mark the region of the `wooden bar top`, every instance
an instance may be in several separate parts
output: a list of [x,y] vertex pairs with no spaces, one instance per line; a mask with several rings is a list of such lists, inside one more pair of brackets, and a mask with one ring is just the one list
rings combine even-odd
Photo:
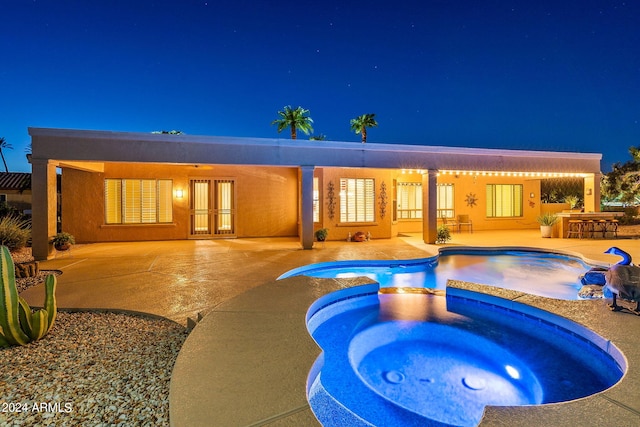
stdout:
[[556,214],[559,218],[582,219],[609,219],[623,216],[625,214],[622,212],[561,212]]

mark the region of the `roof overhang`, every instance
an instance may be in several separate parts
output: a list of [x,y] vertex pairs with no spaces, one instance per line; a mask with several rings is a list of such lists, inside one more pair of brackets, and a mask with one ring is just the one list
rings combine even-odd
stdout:
[[29,133],[32,138],[32,161],[55,161],[72,166],[76,162],[122,162],[145,163],[262,165],[295,167],[300,166],[451,170],[536,171],[548,171],[574,173],[600,173],[601,153],[591,153],[467,148],[458,147],[322,141],[258,138],[221,137],[102,131],[42,128],[29,128]]

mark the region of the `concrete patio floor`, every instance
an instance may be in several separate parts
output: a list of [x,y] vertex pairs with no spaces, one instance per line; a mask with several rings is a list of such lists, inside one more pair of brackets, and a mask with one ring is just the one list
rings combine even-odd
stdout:
[[[293,268],[316,262],[356,259],[400,259],[421,258],[436,255],[440,246],[423,244],[417,235],[376,240],[364,243],[330,242],[309,251],[302,250],[297,238],[278,238],[79,244],[67,255],[40,263],[42,269],[58,269],[64,273],[58,278],[57,299],[60,308],[131,310],[162,316],[186,325],[186,317],[206,316],[192,332],[178,358],[171,381],[171,421],[173,426],[295,426],[318,425],[306,401],[305,383],[309,368],[320,351],[307,333],[304,316],[309,305],[322,294],[354,283],[297,277],[275,282],[279,275]],[[613,425],[640,425],[640,390],[634,386],[640,378],[640,317],[606,310],[604,301],[594,301],[589,310],[606,323],[622,343],[614,340],[630,361],[623,394],[618,385],[606,393],[611,396],[584,410],[583,425],[592,425],[594,408],[600,408]],[[626,239],[612,240],[542,239],[538,230],[454,234],[448,245],[537,247],[572,252],[606,264],[618,262],[619,257],[602,253],[611,246],[617,246],[640,258],[640,240]],[[526,413],[508,410],[489,413],[482,425],[529,425],[534,412],[539,425],[547,425],[537,411]],[[574,409],[563,419],[562,405],[547,405],[544,414],[553,414],[548,425],[557,425],[558,420],[566,419],[567,425],[579,422]],[[24,291],[22,295],[30,304],[39,305],[44,293],[41,285]]]

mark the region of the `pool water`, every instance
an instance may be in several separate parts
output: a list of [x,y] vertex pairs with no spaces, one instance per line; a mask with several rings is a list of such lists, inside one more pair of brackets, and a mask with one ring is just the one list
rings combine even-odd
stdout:
[[366,285],[332,293],[318,300],[309,310],[307,322],[310,333],[323,350],[308,377],[308,399],[316,416],[324,426],[367,426],[478,425],[486,405],[508,406],[553,403],[577,399],[605,390],[620,380],[626,368],[623,357],[614,351],[614,357],[580,333],[581,325],[569,330],[534,316],[467,299],[422,293],[377,293],[378,285]]
[[381,287],[420,287],[444,290],[448,279],[491,285],[525,292],[536,295],[560,299],[571,300],[579,299],[578,292],[582,286],[580,276],[593,267],[576,257],[539,251],[509,250],[464,249],[445,252],[436,257],[415,260],[369,261],[342,261],[313,264],[295,269],[283,274],[280,278],[298,275],[326,278],[344,278],[366,276],[379,283]]

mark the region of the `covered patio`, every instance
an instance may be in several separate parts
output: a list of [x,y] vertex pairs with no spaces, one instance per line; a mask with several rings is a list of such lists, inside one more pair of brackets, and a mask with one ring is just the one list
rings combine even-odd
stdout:
[[[525,190],[519,190],[523,210],[504,221],[499,215],[491,221],[491,228],[533,227],[540,208],[540,195],[535,183],[545,176],[581,176],[584,180],[584,210],[598,212],[599,205],[600,154],[504,150],[393,144],[358,144],[343,142],[197,136],[59,129],[29,128],[32,139],[33,223],[33,254],[38,259],[49,259],[55,254],[49,240],[57,231],[59,214],[56,187],[57,170],[62,169],[62,226],[92,227],[93,241],[190,239],[189,228],[189,197],[184,197],[186,189],[177,185],[168,197],[169,219],[164,224],[110,224],[105,218],[104,193],[108,173],[124,175],[136,171],[136,178],[158,178],[158,170],[178,171],[179,176],[162,176],[179,184],[201,176],[204,169],[222,168],[226,177],[235,170],[248,176],[254,168],[272,168],[275,184],[295,173],[297,188],[287,187],[286,200],[295,199],[285,214],[289,222],[285,227],[273,223],[281,220],[277,209],[273,209],[269,227],[258,227],[234,237],[275,237],[274,232],[297,235],[299,243],[306,250],[313,246],[315,228],[321,227],[340,227],[345,236],[349,226],[371,227],[377,237],[391,237],[400,233],[395,216],[384,213],[397,209],[392,194],[383,198],[385,182],[390,186],[395,177],[405,171],[413,172],[421,190],[419,223],[423,242],[435,243],[438,221],[437,185],[447,179],[459,181],[461,201],[476,194],[467,187],[471,184],[519,182]],[[375,173],[379,177],[372,192],[371,206],[375,213],[362,222],[348,222],[330,217],[329,185],[339,178],[335,171],[350,171],[356,183]],[[239,213],[270,203],[247,194]],[[322,187],[320,199],[314,198],[314,182],[320,172],[329,177]],[[258,175],[244,185],[238,179],[238,188],[248,188],[261,181]],[[318,205],[323,209],[319,222],[314,216]],[[83,184],[92,186],[85,196],[82,192]],[[82,216],[92,209],[94,216]],[[340,204],[341,193],[335,197]]]

